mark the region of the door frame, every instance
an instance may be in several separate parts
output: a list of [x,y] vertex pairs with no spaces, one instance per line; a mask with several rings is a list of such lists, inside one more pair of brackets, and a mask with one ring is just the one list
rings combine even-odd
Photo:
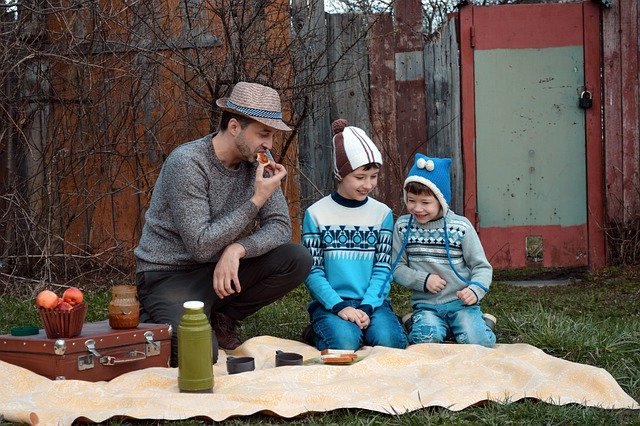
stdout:
[[[475,113],[475,98],[474,49],[477,41],[473,26],[475,10],[479,8],[503,8],[503,19],[509,19],[509,8],[528,8],[526,15],[535,19],[538,8],[558,8],[557,22],[542,21],[538,26],[539,30],[533,40],[531,34],[510,34],[509,47],[519,43],[524,47],[531,47],[532,41],[544,48],[555,37],[553,29],[562,24],[561,10],[566,8],[576,13],[581,12],[583,28],[582,41],[584,48],[584,74],[585,86],[592,94],[593,106],[585,111],[587,218],[587,245],[588,265],[592,268],[600,268],[606,264],[606,243],[604,215],[605,209],[603,147],[601,125],[602,120],[601,109],[602,90],[600,76],[601,60],[600,32],[600,6],[590,0],[582,3],[548,4],[518,4],[483,6],[464,5],[459,11],[461,84],[461,106],[462,148],[464,179],[464,215],[472,222],[482,238],[477,207],[477,174],[475,144],[476,138]],[[520,241],[521,235],[516,235],[505,228],[504,238],[508,242]],[[494,29],[501,22],[493,22],[493,34],[501,34]],[[491,44],[500,44],[500,40],[493,36]]]

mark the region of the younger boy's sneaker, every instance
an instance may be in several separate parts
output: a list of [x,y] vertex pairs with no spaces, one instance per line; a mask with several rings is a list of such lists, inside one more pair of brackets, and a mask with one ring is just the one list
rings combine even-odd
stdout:
[[413,322],[412,317],[412,313],[408,313],[402,317],[401,322],[406,332],[408,333],[412,330],[411,329]]
[[495,329],[497,321],[496,317],[492,315],[484,312],[482,316],[485,323],[491,330],[491,331],[495,332]]

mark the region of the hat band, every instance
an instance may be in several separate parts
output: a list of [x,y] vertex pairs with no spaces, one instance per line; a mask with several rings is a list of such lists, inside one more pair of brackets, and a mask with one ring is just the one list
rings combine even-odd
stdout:
[[234,103],[231,100],[227,100],[226,105],[230,108],[237,110],[247,115],[260,118],[275,119],[282,119],[282,113],[275,111],[269,111],[260,109],[243,107]]

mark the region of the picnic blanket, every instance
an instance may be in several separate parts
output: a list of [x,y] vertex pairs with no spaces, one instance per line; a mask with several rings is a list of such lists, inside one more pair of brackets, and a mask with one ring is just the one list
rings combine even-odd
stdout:
[[[137,419],[185,419],[197,416],[221,421],[231,416],[243,416],[261,412],[288,418],[307,412],[321,412],[343,408],[359,408],[395,415],[431,406],[440,406],[456,412],[484,400],[506,403],[532,397],[558,406],[571,403],[613,409],[640,409],[640,405],[626,393],[606,370],[553,357],[528,344],[500,344],[491,349],[473,345],[443,344],[418,344],[403,350],[380,347],[366,347],[358,352],[358,360],[350,365],[323,365],[316,349],[303,343],[262,335],[249,340],[233,352],[234,356],[246,355],[255,357],[256,370],[229,376],[226,371],[226,355],[222,350],[218,363],[214,367],[214,391],[209,394],[180,394],[177,383],[178,368],[150,368],[125,374],[110,381],[94,383],[76,380],[53,381],[11,364],[0,362],[0,413],[6,420],[30,424],[69,425],[77,419],[101,422],[115,416],[125,416]],[[300,366],[275,367],[275,350],[302,353],[305,364]]]

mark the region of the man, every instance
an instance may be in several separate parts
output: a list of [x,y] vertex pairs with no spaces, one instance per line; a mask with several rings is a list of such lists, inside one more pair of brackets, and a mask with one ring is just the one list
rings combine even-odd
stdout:
[[203,301],[215,334],[214,345],[214,363],[217,358],[217,347],[232,350],[241,344],[237,331],[238,322],[291,291],[305,279],[310,269],[312,260],[308,250],[300,245],[290,243],[292,232],[287,202],[281,189],[281,182],[287,173],[283,165],[270,161],[267,165],[256,162],[256,155],[272,148],[274,133],[279,130],[291,130],[282,120],[280,97],[274,89],[256,83],[238,82],[228,98],[219,99],[216,103],[222,110],[219,132],[179,146],[168,156],[157,179],[140,241],[134,252],[137,260],[136,277],[142,322],[169,323],[173,328],[171,366],[177,366],[177,328],[183,312],[183,302],[191,300]]

